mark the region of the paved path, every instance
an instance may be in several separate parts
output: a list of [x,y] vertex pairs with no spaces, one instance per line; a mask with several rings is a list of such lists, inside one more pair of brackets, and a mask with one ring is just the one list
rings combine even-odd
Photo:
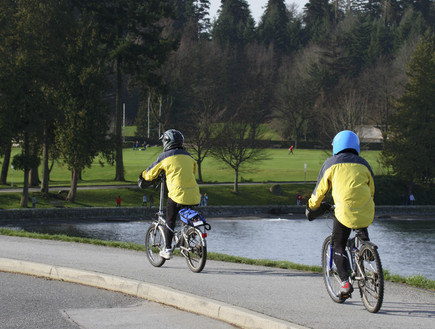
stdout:
[[0,329],[10,329],[14,328],[25,329],[113,329],[137,329],[142,328],[165,329],[204,329],[205,322],[207,329],[235,329],[237,328],[221,321],[216,320],[132,296],[93,287],[17,274],[0,272]]
[[368,313],[364,308],[356,290],[353,300],[349,300],[344,304],[336,304],[331,301],[325,290],[321,276],[317,274],[288,270],[212,261],[208,261],[202,273],[196,274],[188,270],[184,258],[176,257],[160,268],[154,268],[148,262],[143,252],[80,244],[0,236],[0,271],[15,271],[82,283],[112,290],[121,291],[189,311],[210,316],[244,328],[350,328],[434,328],[435,318],[435,293],[387,282],[383,307],[379,313],[375,314]]

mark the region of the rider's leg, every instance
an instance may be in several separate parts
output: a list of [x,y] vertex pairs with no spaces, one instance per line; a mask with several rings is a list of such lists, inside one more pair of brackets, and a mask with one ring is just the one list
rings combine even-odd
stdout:
[[178,212],[183,206],[178,204],[172,200],[173,199],[168,198],[167,207],[167,211],[165,231],[166,248],[169,249],[172,247],[172,239],[174,234],[173,231],[175,227],[177,218]]
[[368,230],[367,228],[362,228],[360,229],[359,230],[359,234],[362,240],[365,241],[370,241],[369,237]]
[[335,219],[333,224],[332,241],[332,245],[334,253],[333,257],[337,268],[337,271],[342,281],[345,281],[349,279],[350,271],[350,267],[348,258],[347,253],[345,249],[349,236],[351,232],[351,229],[345,226]]

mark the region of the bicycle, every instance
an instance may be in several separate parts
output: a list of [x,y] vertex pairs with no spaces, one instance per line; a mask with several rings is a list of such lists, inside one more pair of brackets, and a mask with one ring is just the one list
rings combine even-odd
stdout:
[[[210,230],[211,226],[206,222],[202,215],[195,210],[190,208],[182,208],[179,213],[179,217],[182,221],[181,229],[174,231],[172,252],[177,248],[180,249],[180,254],[184,256],[187,262],[189,269],[193,272],[198,273],[202,271],[206,263],[207,255],[207,247],[206,240],[207,234],[206,230]],[[164,231],[166,224],[163,211],[164,203],[165,181],[163,174],[160,178],[160,199],[159,210],[156,214],[156,218],[147,230],[145,240],[146,253],[149,261],[154,267],[161,267],[167,260],[159,255],[160,251],[166,247]]]
[[[361,298],[365,307],[369,312],[374,313],[378,312],[382,306],[384,293],[384,283],[382,266],[379,254],[377,250],[378,248],[373,242],[361,240],[360,230],[356,229],[353,238],[349,238],[346,249],[350,263],[351,274],[350,275],[350,282],[352,285],[357,282]],[[340,293],[341,280],[337,272],[337,269],[332,256],[333,252],[331,241],[332,234],[324,240],[322,248],[322,270],[324,282],[328,293],[332,300],[337,303],[342,303],[349,297],[343,297]],[[334,206],[328,211],[333,214]]]

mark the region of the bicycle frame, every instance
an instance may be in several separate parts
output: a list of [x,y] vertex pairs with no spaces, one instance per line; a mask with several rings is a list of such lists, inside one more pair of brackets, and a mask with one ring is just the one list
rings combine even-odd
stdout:
[[210,226],[204,222],[204,225],[194,227],[183,222],[181,229],[179,231],[170,229],[167,225],[163,210],[164,204],[165,185],[165,180],[164,176],[160,176],[160,197],[159,210],[156,214],[157,220],[153,222],[147,231],[145,241],[148,259],[153,266],[158,267],[162,266],[165,262],[165,259],[159,256],[159,251],[166,245],[164,232],[166,227],[174,232],[173,238],[172,251],[179,247],[180,253],[185,257],[188,267],[194,272],[200,272],[204,267],[206,262],[207,250],[206,238],[208,234],[203,230],[210,229]]
[[[362,239],[360,230],[356,229],[354,237],[349,239],[345,249],[349,259],[350,275],[350,281],[353,287],[355,281],[358,283],[359,291],[365,307],[368,311],[374,313],[378,312],[382,304],[384,289],[382,266],[377,247],[374,243]],[[328,236],[323,243],[322,252],[322,268],[324,280],[328,293],[333,301],[337,303],[342,303],[352,295],[344,296],[340,294],[340,290],[341,280],[338,275],[337,269],[333,259],[334,252],[331,241],[332,236]]]

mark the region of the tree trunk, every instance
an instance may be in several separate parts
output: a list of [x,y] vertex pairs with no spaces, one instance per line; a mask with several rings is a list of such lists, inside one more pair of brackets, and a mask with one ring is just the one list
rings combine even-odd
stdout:
[[234,192],[237,193],[239,192],[238,185],[238,169],[239,168],[235,169],[235,173],[234,188]]
[[204,181],[202,179],[201,162],[199,161],[197,161],[198,169],[198,181],[200,182]]
[[42,178],[40,190],[43,193],[48,193],[49,191],[49,174],[50,174],[48,162],[48,144],[46,136],[46,131],[44,127],[44,138],[42,154]]
[[11,156],[12,143],[7,143],[9,144],[5,146],[5,155],[3,161],[1,175],[0,180],[0,184],[2,185],[6,185],[7,183],[7,176],[10,162]]
[[[24,167],[24,174],[23,191],[21,197],[20,203],[20,207],[25,208],[29,207],[28,206],[28,190],[29,170],[30,170],[28,166],[26,164]],[[24,135],[23,149],[24,153],[24,157],[29,157],[29,140],[28,135],[26,132]]]
[[68,194],[66,200],[72,202],[76,201],[75,200],[77,190],[77,186],[78,178],[80,174],[80,171],[76,171],[74,168],[72,171],[71,184],[71,186]]
[[36,168],[30,168],[29,173],[29,187],[34,187],[39,186],[40,183],[38,171],[38,170],[37,166]]
[[116,170],[115,181],[125,181],[124,172],[123,160],[122,147],[122,73],[120,67],[121,59],[117,58],[116,63],[116,98],[115,121],[115,154]]

